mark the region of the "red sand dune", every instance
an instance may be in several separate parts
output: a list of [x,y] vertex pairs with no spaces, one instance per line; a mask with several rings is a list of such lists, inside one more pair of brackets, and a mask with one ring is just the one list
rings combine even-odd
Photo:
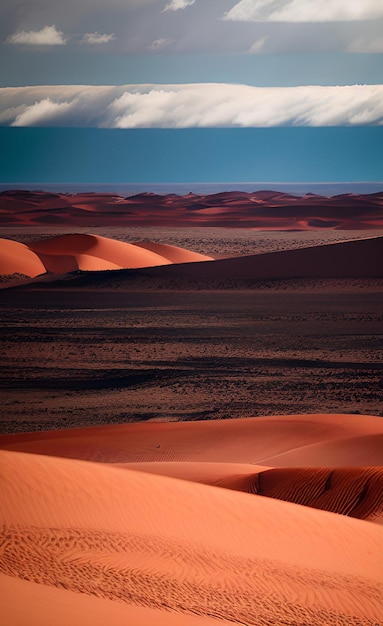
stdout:
[[131,244],[96,235],[78,234],[59,236],[27,244],[6,240],[1,240],[0,262],[0,275],[10,275],[16,273],[21,273],[27,276],[34,277],[47,271],[60,274],[77,270],[96,271],[127,268],[131,269],[165,265],[172,263],[186,263],[211,260],[210,257],[172,246],[167,246],[149,242],[141,244]]
[[68,615],[73,614],[74,624],[80,623],[85,611],[89,611],[85,623],[93,623],[93,611],[105,614],[113,602],[110,619],[116,614],[118,620],[125,611],[126,623],[140,625],[146,623],[150,614],[137,610],[141,608],[158,612],[153,623],[166,624],[168,614],[179,617],[179,624],[196,623],[207,624],[214,618],[217,622],[263,626],[267,624],[338,625],[340,626],[378,624],[383,612],[382,527],[370,523],[282,501],[141,472],[117,469],[100,464],[5,451],[0,454],[3,538],[1,569],[5,593],[2,615],[8,624],[23,611],[15,603],[16,592],[21,591],[24,608],[32,617],[20,624],[36,623],[36,615],[45,605],[52,618],[62,606]]
[[206,195],[190,194],[179,196],[175,194],[162,195],[143,193],[126,198],[114,194],[100,193],[61,194],[20,190],[11,190],[0,193],[0,223],[6,226],[51,224],[92,227],[97,226],[145,226],[149,225],[166,226],[207,226],[240,227],[264,229],[301,230],[317,228],[348,229],[371,229],[383,227],[382,214],[383,192],[362,195],[354,194],[345,194],[329,197],[311,194],[299,196],[268,190],[263,190],[250,193],[235,191]]

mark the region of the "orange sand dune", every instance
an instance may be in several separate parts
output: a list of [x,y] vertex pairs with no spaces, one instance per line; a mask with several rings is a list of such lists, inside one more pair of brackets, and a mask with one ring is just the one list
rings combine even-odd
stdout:
[[165,265],[173,263],[186,263],[211,260],[211,257],[180,248],[149,242],[137,244],[131,244],[96,235],[80,234],[69,234],[55,237],[27,244],[23,244],[5,239],[0,240],[1,247],[0,256],[0,275],[11,275],[15,273],[21,273],[30,277],[35,277],[46,272],[61,274],[78,270],[91,271],[122,269],[134,269]]
[[[81,267],[81,255],[85,254],[94,259],[92,269],[104,269],[102,266],[102,261],[107,261],[120,268],[133,268],[167,264],[169,262],[161,256],[152,251],[146,251],[132,244],[110,239],[96,235],[84,235],[77,234],[73,235],[65,235],[29,244],[30,249],[43,258],[45,264],[50,261],[47,258],[66,255],[73,257],[77,264],[78,269],[85,269]],[[48,270],[57,272],[59,270],[54,270],[47,268]],[[88,261],[88,270],[90,265]]]
[[4,239],[0,239],[0,275],[10,275],[18,273],[23,274],[27,276],[34,277],[40,274],[45,273],[46,269],[41,260],[25,245],[15,241]]
[[[379,623],[383,612],[383,570],[381,566],[383,535],[381,526],[286,502],[140,472],[117,469],[93,463],[12,452],[1,452],[0,459],[2,494],[2,518],[4,541],[2,551],[1,572],[11,578],[28,580],[40,586],[36,597],[29,587],[23,600],[33,617],[28,623],[35,623],[42,602],[54,611],[51,590],[65,588],[65,594],[78,593],[95,599],[93,610],[97,611],[98,597],[126,607],[127,623],[142,625],[146,616],[136,614],[137,607],[157,610],[158,618],[153,623],[166,624],[167,613],[203,619],[216,617],[217,622],[263,626],[267,624],[289,624],[355,626]],[[73,606],[74,624],[79,623],[85,606],[79,601]],[[18,585],[9,585],[14,599]],[[90,612],[86,623],[94,623]]]
[[[383,420],[379,417],[348,414],[293,415],[197,422],[135,423],[17,434],[0,436],[0,448],[11,450],[113,463],[172,461],[199,461],[253,464],[275,466],[275,457],[283,454],[288,455],[288,466],[308,465],[329,466],[338,465],[334,460],[337,449],[341,450],[347,439],[354,438],[354,456],[348,461],[339,464],[352,466],[369,465],[383,465],[383,447],[378,445],[375,457],[370,463],[359,461],[363,457],[365,444],[369,452],[371,442],[383,436]],[[312,463],[299,460],[310,455],[314,445],[324,444]],[[329,455],[326,448],[333,445],[333,452]],[[304,452],[306,447],[311,447],[307,456]]]

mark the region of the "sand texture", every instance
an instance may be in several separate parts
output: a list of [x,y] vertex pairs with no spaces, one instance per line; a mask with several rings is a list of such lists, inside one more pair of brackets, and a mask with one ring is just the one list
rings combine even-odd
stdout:
[[[23,626],[27,609],[33,625],[42,606],[53,619],[58,609],[75,624],[94,613],[96,625],[109,610],[118,625],[124,619],[139,626],[153,619],[160,624],[221,624],[366,625],[378,623],[383,611],[382,526],[370,521],[382,514],[382,467],[359,468],[356,460],[353,468],[325,468],[325,451],[320,468],[273,468],[257,464],[260,456],[288,448],[293,452],[309,444],[312,438],[340,443],[350,433],[363,439],[363,434],[377,435],[383,432],[382,419],[369,416],[321,415],[175,424],[129,424],[122,426],[5,436],[1,440],[1,467],[3,540],[1,566],[5,613],[7,618]],[[15,604],[16,593],[24,595],[23,609]]]

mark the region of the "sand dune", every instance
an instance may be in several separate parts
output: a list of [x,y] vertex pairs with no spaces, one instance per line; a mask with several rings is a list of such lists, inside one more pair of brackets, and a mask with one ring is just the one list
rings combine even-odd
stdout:
[[4,239],[0,239],[0,275],[4,275],[23,274],[27,276],[34,277],[45,272],[46,268],[38,256],[33,253],[28,247],[21,243],[15,241]]
[[[321,414],[317,415],[293,415],[211,421],[158,423],[153,422],[135,423],[17,434],[0,436],[0,448],[10,450],[112,463],[143,462],[195,461],[252,464],[274,466],[276,456],[284,454],[288,459],[286,465],[295,467],[301,465],[309,466],[311,462],[300,462],[309,456],[314,445],[323,446],[311,464],[321,467],[332,466],[337,452],[352,437],[354,454],[345,465],[355,466],[366,465],[383,465],[383,446],[377,444],[375,457],[368,463],[359,461],[370,453],[370,443],[383,437],[383,419],[374,416]],[[329,446],[334,450],[330,453],[326,452]],[[367,452],[364,456],[364,445],[367,445]]]
[[[95,280],[104,285],[112,284],[116,288],[123,288],[133,284],[138,289],[143,279],[147,288],[151,283],[155,287],[160,281],[162,289],[167,286],[174,288],[216,288],[251,287],[254,282],[266,280],[305,279],[370,279],[383,278],[383,237],[372,237],[305,248],[216,260],[211,264],[212,258],[169,245],[147,242],[131,244],[94,235],[77,235],[60,236],[24,245],[12,242],[5,247],[1,258],[0,273],[9,274],[13,267],[19,272],[33,277],[42,270],[60,274],[77,270],[97,270],[97,276],[88,275],[69,278],[71,286],[85,286],[93,284]],[[127,273],[100,274],[100,270],[129,269]],[[16,255],[21,255],[22,263],[16,265],[14,260]]]
[[[136,612],[141,607],[159,612],[154,623],[165,624],[168,613],[186,618],[190,615],[204,625],[207,618],[239,624],[263,626],[267,624],[350,625],[378,623],[383,611],[383,572],[381,565],[383,534],[380,526],[286,502],[140,472],[111,468],[101,464],[11,452],[1,452],[3,545],[1,567],[14,598],[18,589],[28,585],[24,600],[35,624],[41,601],[52,611],[55,596],[78,623],[85,608],[96,611],[103,597],[102,612],[111,602],[125,608],[129,623],[144,624],[148,616]],[[82,598],[69,610],[68,603],[74,591]],[[15,613],[11,596],[6,603],[6,610]],[[92,596],[93,608],[84,600],[83,596]],[[32,581],[19,586],[13,579]],[[51,592],[64,589],[59,595]]]
[[[170,264],[168,260],[165,267],[151,267],[120,272],[89,274],[66,278],[64,285],[73,287],[90,288],[100,287],[118,289],[177,289],[182,290],[199,289],[241,289],[254,288],[264,281],[300,280],[353,279],[362,280],[383,278],[383,237],[371,237],[364,239],[346,241],[297,249],[220,259],[210,262]],[[60,281],[54,287],[60,288]]]
[[78,270],[90,271],[111,270],[126,268],[132,269],[166,265],[173,263],[186,263],[211,260],[211,257],[176,247],[148,242],[133,244],[123,242],[96,235],[78,234],[64,235],[25,244],[7,240],[1,240],[0,265],[0,275],[8,275],[20,273],[30,277],[35,277],[46,272],[61,274]]

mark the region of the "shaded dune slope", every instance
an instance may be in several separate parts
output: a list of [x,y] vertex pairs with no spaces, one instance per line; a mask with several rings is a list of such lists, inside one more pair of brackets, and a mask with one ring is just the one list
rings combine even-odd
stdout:
[[199,265],[153,269],[145,276],[160,277],[167,279],[183,279],[205,283],[217,284],[230,281],[233,283],[257,280],[276,279],[309,278],[383,278],[383,237],[363,239],[290,250],[218,260],[211,264],[204,263]]
[[0,257],[0,274],[7,275],[19,273],[32,277],[48,272],[60,274],[80,270],[91,271],[112,270],[126,268],[134,269],[139,268],[166,265],[173,263],[186,263],[211,260],[210,257],[172,246],[166,246],[154,243],[132,244],[119,241],[96,235],[82,234],[69,234],[24,244],[4,239],[0,241],[1,246]]
[[66,590],[68,601],[72,592],[119,603],[129,609],[145,608],[158,610],[158,623],[165,623],[167,613],[253,625],[278,624],[365,626],[378,622],[383,610],[383,572],[381,565],[383,535],[379,526],[285,502],[144,473],[117,469],[99,464],[3,451],[0,455],[1,480],[3,488],[2,522],[3,526],[2,574],[46,587]]

